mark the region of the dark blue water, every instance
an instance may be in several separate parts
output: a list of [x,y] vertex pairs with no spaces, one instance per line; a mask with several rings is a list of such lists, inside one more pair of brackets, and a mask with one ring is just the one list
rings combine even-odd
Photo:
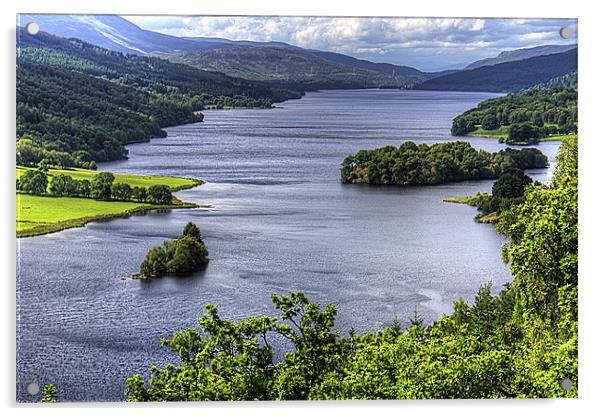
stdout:
[[[270,292],[305,291],[313,301],[338,305],[337,327],[342,330],[372,331],[397,319],[406,325],[416,309],[428,322],[450,311],[454,298],[472,299],[481,284],[491,281],[496,291],[512,278],[500,258],[501,239],[492,226],[474,223],[475,208],[441,202],[445,197],[470,195],[490,190],[492,181],[484,181],[404,189],[343,185],[339,183],[339,166],[344,157],[356,151],[411,140],[429,143],[450,140],[449,129],[453,117],[492,95],[483,93],[377,90],[315,92],[271,110],[206,111],[204,123],[170,128],[168,138],[130,146],[130,160],[101,165],[101,169],[117,172],[187,176],[206,180],[208,184],[178,193],[179,198],[213,207],[133,216],[48,235],[18,240],[17,321],[17,399],[30,401],[24,391],[29,382],[57,384],[61,400],[88,401],[123,400],[124,381],[132,373],[145,372],[152,365],[176,360],[158,341],[176,330],[195,325],[206,303],[216,303],[224,317],[235,319],[257,314],[273,313]],[[135,272],[147,251],[164,240],[177,237],[188,220],[196,222],[202,231],[212,259],[206,271],[187,278],[163,278],[148,283],[122,278]],[[471,138],[473,145],[493,152],[503,147],[496,140]],[[538,146],[553,160],[558,144],[546,143]],[[549,177],[551,169],[530,172],[541,181]]]

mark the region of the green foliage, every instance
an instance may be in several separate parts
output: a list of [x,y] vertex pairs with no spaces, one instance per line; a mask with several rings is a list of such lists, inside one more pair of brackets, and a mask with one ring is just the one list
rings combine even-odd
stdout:
[[166,264],[168,260],[166,248],[162,246],[156,246],[151,249],[147,254],[144,260],[140,266],[140,274],[147,276],[160,276],[167,273],[167,268]]
[[389,146],[369,151],[361,150],[354,155],[348,156],[343,162],[341,170],[341,179],[343,183],[359,183],[375,185],[395,185],[399,186],[426,185],[480,179],[491,179],[499,177],[503,172],[511,168],[525,169],[547,166],[547,158],[539,150],[530,148],[518,150],[508,148],[495,153],[475,150],[468,142],[452,142],[440,143],[429,146],[425,144],[416,145],[413,141],[403,142],[399,147]]
[[154,185],[149,187],[147,191],[147,202],[154,204],[161,205],[167,205],[171,204],[172,200],[172,195],[169,187],[165,185]]
[[78,184],[68,175],[60,174],[54,176],[50,184],[49,190],[53,195],[58,196],[73,196],[77,195],[78,191]]
[[132,189],[131,196],[133,200],[140,202],[146,202],[147,200],[147,191],[145,187],[141,187],[135,186]]
[[190,273],[202,269],[208,262],[208,252],[203,242],[188,236],[181,236],[166,246],[167,261],[165,265],[167,273],[180,274]]
[[508,131],[508,138],[504,141],[510,144],[521,143],[535,143],[539,139],[548,135],[547,129],[538,126],[533,123],[529,122],[521,122],[519,123],[511,124]]
[[47,175],[45,171],[41,169],[34,170],[29,170],[24,173],[17,181],[16,189],[19,191],[35,195],[41,195],[45,194],[48,184],[48,179]]
[[454,118],[451,130],[453,136],[464,136],[476,130],[480,127],[485,130],[494,130],[501,126],[508,126],[508,137],[501,140],[510,143],[533,143],[542,138],[552,135],[572,133],[577,131],[577,92],[576,88],[566,89],[555,89],[551,83],[546,89],[542,86],[525,90],[521,92],[483,101],[476,107]]
[[492,189],[492,196],[501,199],[506,198],[520,198],[524,195],[525,187],[532,183],[532,179],[521,170],[517,169],[511,169],[504,172],[494,183]]
[[57,387],[52,384],[46,384],[43,388],[43,396],[40,401],[43,403],[55,403],[59,401],[56,399],[57,391]]
[[111,200],[111,188],[113,184],[115,178],[113,174],[109,172],[101,172],[96,174],[91,182],[90,189],[90,196],[95,199],[104,200]]
[[152,248],[147,254],[140,266],[140,274],[147,277],[159,277],[166,274],[186,274],[203,269],[208,264],[208,252],[197,226],[189,222],[185,228],[183,234],[175,240],[171,241],[165,241],[163,245]]
[[482,128],[486,130],[494,130],[500,127],[500,124],[495,114],[486,114],[488,115],[484,116],[481,122]]
[[183,236],[187,236],[192,238],[197,241],[202,241],[202,236],[200,230],[197,225],[191,222],[188,222],[185,227],[182,234]]
[[126,183],[113,183],[111,187],[111,195],[112,199],[117,200],[124,201],[128,201],[132,199],[132,189],[130,185]]

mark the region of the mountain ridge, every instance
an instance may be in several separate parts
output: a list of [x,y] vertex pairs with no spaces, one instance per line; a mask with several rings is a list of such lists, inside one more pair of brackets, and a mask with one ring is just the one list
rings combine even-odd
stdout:
[[485,66],[495,65],[501,63],[517,61],[539,56],[542,56],[566,52],[577,47],[576,43],[569,45],[544,45],[528,48],[523,48],[519,49],[502,51],[496,57],[486,58],[473,62],[465,67],[464,70],[474,69]]
[[428,80],[414,88],[423,90],[473,91],[494,92],[516,92],[522,89],[546,82],[553,78],[567,74],[577,70],[577,47],[563,53],[539,56],[518,61],[506,62],[494,65],[489,65],[469,70],[464,70]]

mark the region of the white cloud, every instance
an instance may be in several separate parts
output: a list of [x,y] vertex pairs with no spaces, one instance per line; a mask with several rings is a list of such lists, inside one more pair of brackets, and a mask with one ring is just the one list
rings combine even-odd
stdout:
[[125,16],[131,21],[143,28],[177,36],[219,37],[235,40],[280,41],[303,47],[346,53],[360,58],[371,59],[432,69],[441,64],[441,55],[450,61],[466,63],[479,59],[495,55],[503,50],[535,46],[548,43],[575,43],[577,39],[567,40],[561,39],[558,32],[561,26],[572,25],[576,34],[576,21],[557,19],[484,19],[440,18],[359,18],[206,16],[167,17],[151,16]]

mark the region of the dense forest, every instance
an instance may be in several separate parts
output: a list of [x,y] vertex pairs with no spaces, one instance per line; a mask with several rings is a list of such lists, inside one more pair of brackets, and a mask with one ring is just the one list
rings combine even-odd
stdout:
[[[271,296],[278,316],[251,317],[234,322],[221,317],[216,306],[207,305],[198,327],[176,332],[161,343],[177,354],[180,363],[159,368],[152,366],[148,380],[137,374],[127,380],[126,395],[130,401],[353,399],[419,399],[539,397],[578,397],[577,327],[578,201],[577,182],[577,140],[562,144],[552,184],[548,186],[526,187],[524,203],[512,207],[503,213],[496,228],[508,237],[502,253],[515,279],[497,295],[492,294],[491,284],[481,286],[471,304],[462,299],[455,300],[453,313],[426,326],[419,316],[413,316],[406,331],[397,323],[374,332],[343,334],[335,330],[336,306],[314,304],[301,292]],[[560,380],[572,380],[568,389],[561,388]],[[276,355],[275,345],[286,350]]]
[[539,56],[526,59],[485,66],[474,69],[460,71],[434,78],[416,86],[417,89],[430,90],[459,91],[515,92],[577,70],[577,48],[562,53]]
[[165,136],[162,127],[203,120],[200,110],[207,106],[271,107],[273,102],[301,96],[300,92],[234,78],[153,57],[143,57],[111,51],[74,39],[64,39],[41,32],[34,36],[29,35],[22,29],[18,31],[17,83],[17,164],[34,165],[45,159],[50,164],[61,166],[75,166],[94,168],[94,162],[124,158],[127,154],[124,144]]
[[547,166],[547,157],[537,149],[531,148],[518,150],[509,148],[493,153],[475,149],[467,142],[452,142],[438,143],[430,146],[409,141],[402,143],[399,147],[387,146],[372,150],[361,150],[354,155],[350,155],[342,162],[341,179],[343,183],[408,186],[417,185],[428,185],[469,180],[498,178],[505,171],[512,168],[522,169],[541,168]]
[[463,136],[480,128],[486,131],[494,131],[503,126],[508,126],[508,137],[500,140],[510,143],[532,143],[549,135],[573,133],[577,131],[577,104],[578,94],[576,89],[556,89],[555,85],[572,84],[574,79],[572,74],[552,80],[548,83],[516,93],[483,101],[476,107],[454,118],[451,130],[452,135]]

